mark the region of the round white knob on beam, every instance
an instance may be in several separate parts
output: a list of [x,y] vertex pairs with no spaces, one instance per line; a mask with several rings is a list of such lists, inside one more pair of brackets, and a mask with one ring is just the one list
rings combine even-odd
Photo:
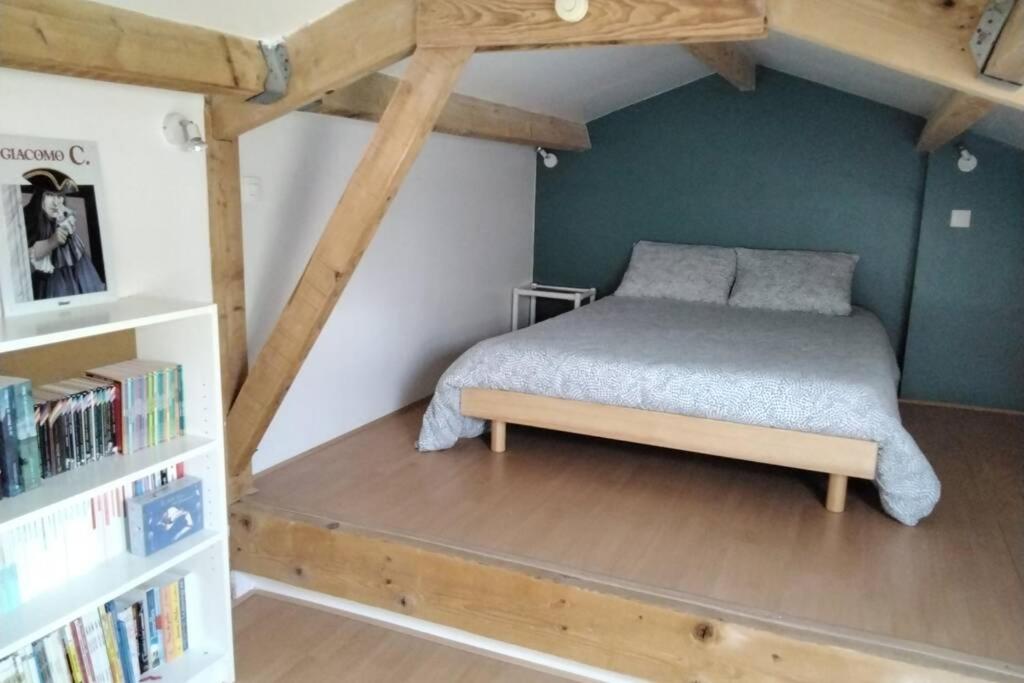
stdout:
[[567,22],[574,23],[581,21],[586,15],[589,8],[589,4],[588,0],[555,0],[555,9],[558,16],[563,20]]

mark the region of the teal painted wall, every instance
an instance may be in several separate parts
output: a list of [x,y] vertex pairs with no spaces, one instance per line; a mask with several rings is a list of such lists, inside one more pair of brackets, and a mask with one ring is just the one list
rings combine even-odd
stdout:
[[[930,156],[917,267],[915,276],[902,390],[905,397],[1002,408],[1024,410],[1024,152],[972,134],[965,142],[979,160],[979,167],[969,175],[956,170],[956,152],[948,146]],[[966,230],[949,228],[951,209],[972,209],[972,227]]]
[[614,291],[626,267],[632,244],[639,239],[761,248],[788,248],[847,251],[861,254],[854,285],[854,301],[876,312],[884,323],[897,350],[902,348],[925,173],[925,158],[913,150],[921,119],[898,110],[763,68],[755,93],[741,93],[718,77],[706,78],[611,114],[588,124],[594,149],[582,154],[559,153],[560,163],[554,170],[538,167],[535,242],[535,279],[541,282],[598,287],[601,295]]
[[[958,172],[951,147],[928,157],[913,150],[923,119],[889,107],[763,68],[755,93],[740,93],[716,76],[707,78],[590,122],[593,150],[579,154],[561,153],[555,170],[538,166],[534,277],[544,283],[598,287],[602,295],[613,291],[624,272],[633,242],[640,239],[733,246],[853,251],[861,255],[854,284],[854,301],[878,313],[905,365],[903,393],[909,397],[1024,410],[1024,310],[1024,175],[1024,153],[977,136],[969,138],[981,161],[978,171],[969,175]],[[950,208],[973,209],[976,228],[960,234],[947,227]]]

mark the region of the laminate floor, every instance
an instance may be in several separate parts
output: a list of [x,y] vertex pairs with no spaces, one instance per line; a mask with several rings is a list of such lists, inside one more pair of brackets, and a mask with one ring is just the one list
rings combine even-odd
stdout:
[[413,449],[424,405],[419,403],[257,477],[255,501],[375,529],[566,568],[593,578],[607,577],[794,618],[942,648],[1021,666],[1024,660],[1024,416],[903,404],[904,422],[932,462],[943,484],[943,496],[934,514],[915,528],[901,526],[882,512],[872,484],[852,479],[846,513],[829,514],[822,505],[826,480],[822,475],[592,438],[510,426],[506,454],[492,454],[483,439],[464,440],[451,450],[423,455]]
[[426,682],[491,681],[498,683],[556,683],[565,679],[465,650],[343,616],[311,606],[280,599],[264,594],[250,594],[233,609],[236,674],[237,683],[364,682]]

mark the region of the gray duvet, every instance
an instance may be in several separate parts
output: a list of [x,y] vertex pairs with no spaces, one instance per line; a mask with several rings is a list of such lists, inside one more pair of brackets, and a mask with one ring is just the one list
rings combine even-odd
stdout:
[[460,390],[464,387],[490,388],[876,441],[880,446],[876,483],[885,510],[900,522],[912,526],[932,511],[940,496],[940,483],[926,458],[900,422],[896,391],[899,371],[885,332],[875,315],[857,307],[849,317],[743,309],[721,305],[611,296],[578,310],[521,330],[482,341],[465,352],[442,376],[425,415],[417,446],[422,452],[450,448],[460,438],[481,435],[486,423],[460,415]]

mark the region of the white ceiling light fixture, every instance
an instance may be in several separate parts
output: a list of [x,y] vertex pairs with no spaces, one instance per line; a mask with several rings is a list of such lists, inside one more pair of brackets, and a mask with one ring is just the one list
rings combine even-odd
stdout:
[[548,151],[541,147],[537,147],[537,152],[546,168],[552,169],[556,167],[558,163],[558,157],[553,153]]
[[957,165],[959,170],[965,173],[969,173],[975,170],[978,165],[978,160],[976,156],[971,153],[963,143],[959,143],[956,148],[958,153]]
[[563,20],[567,22],[574,23],[581,21],[586,15],[589,8],[589,4],[588,0],[555,0],[555,10],[557,15]]
[[207,144],[203,139],[198,126],[192,121],[178,113],[171,113],[165,117],[163,125],[164,136],[168,143],[176,147],[189,151],[200,152],[206,149]]

